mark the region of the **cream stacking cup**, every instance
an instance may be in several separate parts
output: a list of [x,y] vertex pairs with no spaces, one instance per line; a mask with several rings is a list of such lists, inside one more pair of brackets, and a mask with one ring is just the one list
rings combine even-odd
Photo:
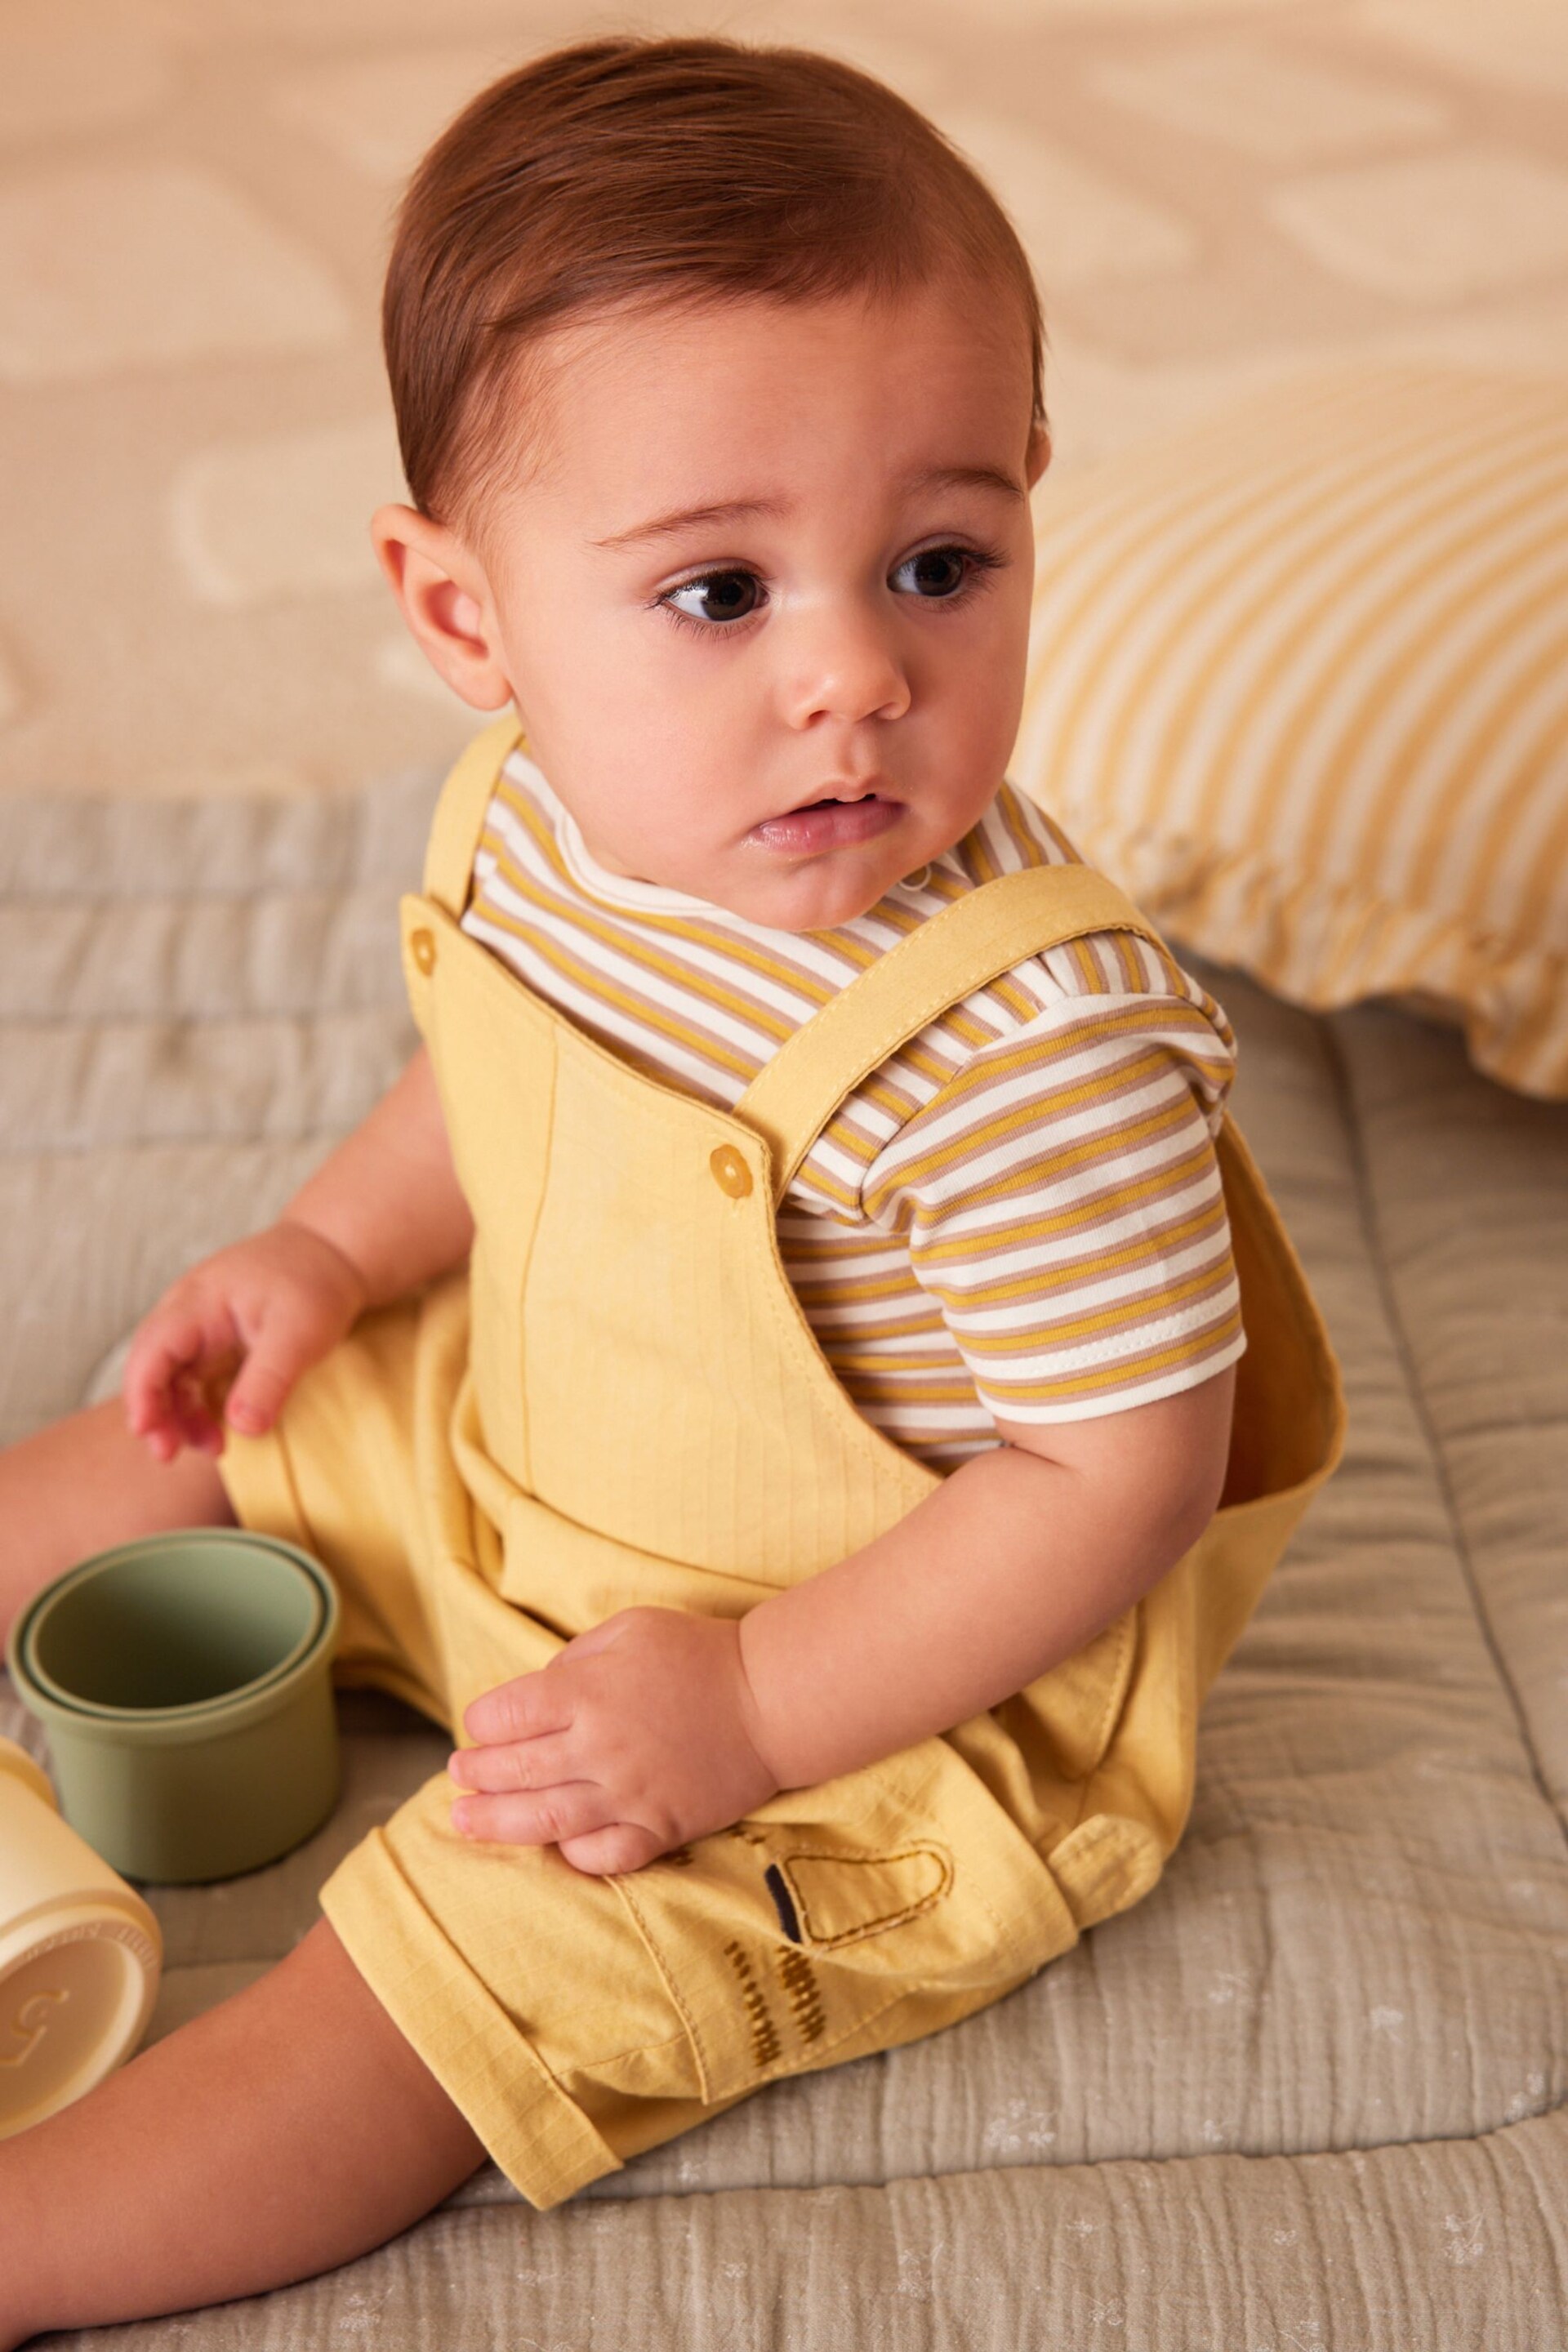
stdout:
[[5,1658],[22,1704],[45,1723],[64,1817],[114,1869],[133,1879],[184,1884],[235,1875],[277,1859],[312,1833],[334,1807],[338,1786],[337,1727],[330,1678],[339,1617],[336,1591],[323,1567],[294,1545],[234,1529],[199,1529],[147,1538],[86,1559],[36,1594],[12,1625]]
[[148,1906],[58,1815],[53,1790],[44,1772],[16,1743],[0,1738],[0,2139],[20,2132],[86,2093],[136,2049],[152,2014],[160,1976],[162,1947],[158,1924]]

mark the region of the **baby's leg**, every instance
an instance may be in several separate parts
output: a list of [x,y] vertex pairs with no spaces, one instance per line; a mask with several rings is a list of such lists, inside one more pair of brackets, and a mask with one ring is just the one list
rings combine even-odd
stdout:
[[0,2146],[0,2352],[37,2333],[146,2317],[257,2293],[313,2275],[382,2244],[440,2202],[485,2159],[483,2145],[360,1977],[329,1923],[322,1919],[271,1973],[144,2052],[75,2105]]
[[158,1465],[128,1429],[118,1400],[70,1415],[0,1454],[0,1646],[15,1615],[43,1585],[89,1554],[142,1536],[184,1527],[233,1524],[234,1517],[213,1458],[187,1449],[168,1465]]

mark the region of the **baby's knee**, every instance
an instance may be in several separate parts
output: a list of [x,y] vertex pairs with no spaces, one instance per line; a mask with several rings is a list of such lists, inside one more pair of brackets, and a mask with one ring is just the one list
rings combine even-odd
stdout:
[[142,1537],[192,1526],[233,1525],[235,1517],[215,1460],[188,1449],[169,1465],[157,1464],[128,1429],[118,1399],[66,1416],[0,1454],[0,1641],[18,1611],[41,1587],[91,1553]]

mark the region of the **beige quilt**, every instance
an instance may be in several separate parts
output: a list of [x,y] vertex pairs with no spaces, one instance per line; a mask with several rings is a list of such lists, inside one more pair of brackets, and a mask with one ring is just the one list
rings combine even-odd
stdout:
[[[320,2282],[104,2338],[203,2352],[345,2343],[658,2352],[931,2350],[974,2352],[1562,2352],[1568,2326],[1568,1108],[1524,1101],[1470,1072],[1453,1034],[1387,1008],[1310,1017],[1206,965],[1242,1042],[1236,1109],[1300,1250],[1348,1376],[1350,1444],[1205,1709],[1194,1819],[1161,1886],[999,2006],[926,2042],[768,2090],[540,2217],[491,2168],[405,2239]],[[115,1340],[182,1263],[265,1219],[386,1083],[411,1045],[394,953],[395,890],[416,871],[433,779],[357,797],[263,804],[10,803],[0,840],[0,1085],[5,1108],[0,1276],[5,1433],[17,1433],[104,1386]],[[389,1699],[344,1695],[345,1788],[329,1827],[275,1867],[205,1888],[153,1890],[168,1958],[155,2035],[249,1979],[304,1934],[336,1859],[442,1761],[442,1735]],[[7,1691],[0,1729],[47,1749]]]

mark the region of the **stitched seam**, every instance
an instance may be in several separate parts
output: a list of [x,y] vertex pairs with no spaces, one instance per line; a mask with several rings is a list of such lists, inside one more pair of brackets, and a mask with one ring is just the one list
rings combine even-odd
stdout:
[[[802,1927],[811,1937],[814,1948],[831,1949],[920,1916],[930,1909],[952,1889],[954,1874],[951,1853],[932,1843],[921,1843],[892,1853],[871,1855],[846,1855],[834,1849],[794,1849],[773,1861],[789,1885]],[[832,1936],[824,1935],[811,1924],[809,1907],[789,1864],[799,1860],[821,1859],[847,1868],[889,1864],[931,1853],[938,1863],[941,1874],[938,1884],[927,1894],[897,1911],[873,1917]]]
[[[1325,1395],[1338,1393],[1342,1387],[1338,1364],[1300,1265],[1294,1261],[1284,1239],[1282,1223],[1269,1217],[1261,1194],[1267,1184],[1260,1169],[1257,1171],[1258,1193],[1246,1188],[1245,1180],[1239,1181],[1233,1211],[1230,1189],[1224,1184],[1224,1160],[1220,1160],[1223,1196],[1227,1216],[1245,1225],[1248,1236],[1268,1264],[1282,1291],[1300,1306],[1307,1337]],[[1252,1156],[1228,1107],[1214,1139],[1217,1159],[1223,1136],[1237,1151],[1238,1180],[1241,1176],[1242,1150]],[[1342,1425],[1337,1444],[1330,1448],[1335,1466],[1342,1452],[1344,1431]],[[1320,1483],[1327,1474],[1326,1466],[1309,1475]]]
[[1430,1464],[1474,1616],[1500,1686],[1510,1704],[1520,1741],[1532,1780],[1568,1851],[1568,1825],[1555,1802],[1533,1742],[1527,1713],[1491,1622],[1450,1475],[1447,1453],[1431,1415],[1407,1331],[1387,1267],[1368,1165],[1363,1145],[1349,1066],[1334,1020],[1322,1020],[1327,1059],[1346,1133],[1361,1222],[1374,1265],[1378,1292]]
[[666,1965],[646,1916],[626,1882],[631,1874],[616,1874],[611,1880],[614,1889],[631,1914],[640,1937],[658,1971],[684,2029],[698,2070],[703,2102],[708,2105],[712,2095],[710,2072],[705,2050],[694,2017],[672,1973]]
[[534,1423],[534,1405],[530,1374],[533,1352],[529,1346],[527,1303],[530,1280],[540,1235],[549,1204],[559,1086],[557,1055],[552,1038],[551,1050],[541,1190],[519,1275],[516,1342],[521,1355],[518,1375],[522,1404],[522,1428],[518,1433],[524,1477],[530,1490],[533,1483],[531,1438]]
[[1079,1782],[1079,1802],[1072,1826],[1074,1831],[1082,1824],[1095,1776],[1100,1770],[1126,1699],[1138,1634],[1142,1623],[1142,1603],[1136,1603],[1126,1612],[1121,1641],[1112,1665],[1104,1706],[1096,1732],[1092,1760]]

